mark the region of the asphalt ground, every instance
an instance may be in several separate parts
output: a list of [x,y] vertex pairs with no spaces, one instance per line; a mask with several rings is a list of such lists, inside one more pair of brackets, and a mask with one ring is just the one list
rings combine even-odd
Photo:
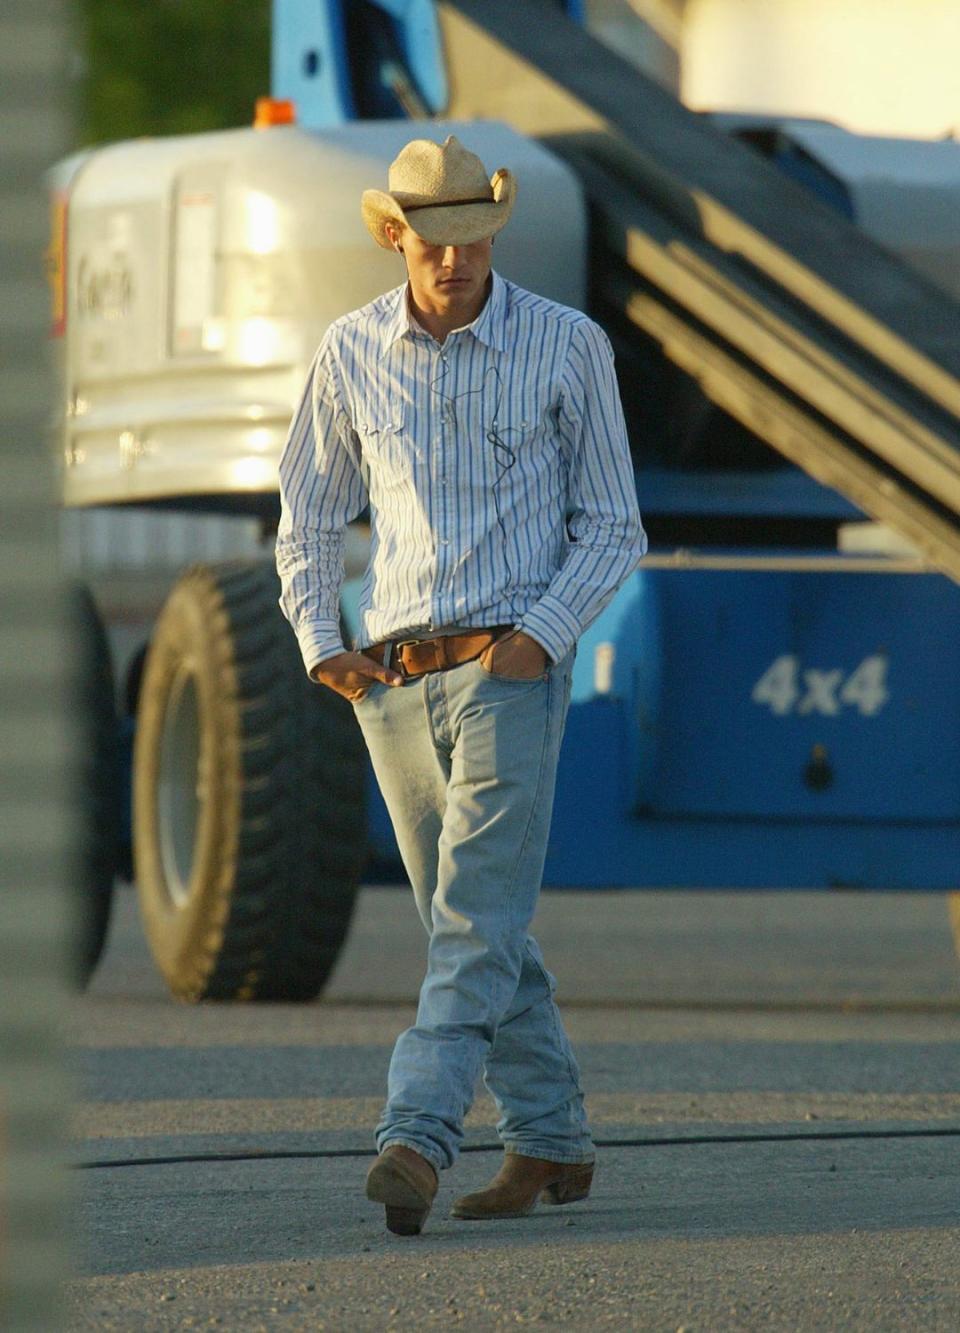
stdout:
[[536,925],[581,1063],[598,1151],[598,1174],[589,1200],[511,1221],[472,1223],[449,1219],[451,1201],[489,1179],[499,1164],[492,1105],[481,1092],[467,1125],[466,1150],[442,1184],[423,1236],[393,1238],[362,1190],[392,1042],[411,1020],[425,944],[411,903],[403,890],[367,890],[361,894],[353,931],[323,1000],[313,1005],[184,1006],[168,998],[142,941],[133,893],[121,891],[105,959],[70,1020],[78,1099],[73,1114],[77,1247],[71,1329],[490,1329],[525,1325],[719,1333],[729,1330],[957,1330],[960,1326],[960,978],[943,895],[652,893],[544,895]]

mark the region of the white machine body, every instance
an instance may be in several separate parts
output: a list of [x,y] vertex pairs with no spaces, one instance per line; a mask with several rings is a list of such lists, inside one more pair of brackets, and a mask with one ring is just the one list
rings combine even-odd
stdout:
[[[385,185],[389,165],[413,131],[409,121],[359,122],[320,132],[285,126],[121,143],[68,159],[52,175],[57,225],[52,246],[59,358],[64,386],[57,427],[62,436],[64,504],[69,507],[183,502],[193,509],[254,514],[275,506],[278,463],[290,418],[318,343],[329,322],[405,280],[400,258],[376,246],[359,217],[362,190]],[[952,295],[960,295],[960,260],[955,222],[960,204],[960,144],[865,138],[823,122],[725,113],[714,118],[727,129],[776,128],[845,187],[859,226]],[[519,177],[518,201],[509,226],[496,237],[495,267],[505,276],[560,302],[582,308],[586,298],[588,255],[585,202],[577,178],[548,148],[499,122],[430,122],[431,137],[455,133],[493,170],[506,165]]]
[[[55,327],[63,370],[63,495],[67,507],[190,499],[193,508],[232,509],[256,512],[255,496],[275,497],[279,457],[290,419],[319,340],[330,322],[405,280],[401,259],[377,246],[361,221],[359,203],[364,188],[385,188],[389,164],[412,135],[407,122],[367,122],[318,133],[283,127],[129,142],[78,155],[58,168],[51,182],[63,216],[61,318]],[[432,138],[454,133],[493,170],[507,165],[519,178],[518,200],[509,226],[496,238],[495,265],[500,274],[568,305],[584,306],[587,257],[585,208],[579,185],[569,169],[540,145],[499,123],[430,124]]]

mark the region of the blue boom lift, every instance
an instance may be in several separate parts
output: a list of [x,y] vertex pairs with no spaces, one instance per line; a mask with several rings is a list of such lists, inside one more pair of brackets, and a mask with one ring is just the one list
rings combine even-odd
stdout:
[[[271,126],[295,105],[298,123],[116,144],[73,156],[55,171],[50,264],[62,392],[63,503],[258,517],[271,552],[278,514],[277,462],[313,351],[328,322],[399,281],[398,260],[370,243],[357,204],[409,137],[457,132],[493,167],[515,167],[521,183],[516,213],[498,241],[497,265],[523,284],[588,308],[613,341],[651,554],[580,642],[546,871],[549,887],[960,889],[960,363],[959,276],[906,235],[900,256],[868,235],[871,202],[908,216],[911,179],[930,200],[938,179],[913,168],[932,153],[956,175],[957,144],[871,143],[824,124],[694,114],[591,31],[596,5],[570,0],[275,0]],[[126,667],[123,690],[133,783],[119,780],[111,762],[116,721],[109,657],[91,598],[77,601],[91,728],[89,972],[102,945],[112,884],[125,859],[115,817],[127,811],[132,867],[151,950],[171,989],[182,998],[309,999],[319,992],[345,938],[366,848],[368,878],[402,877],[396,846],[348,705],[310,682],[280,609],[275,566],[262,558],[185,569]],[[901,542],[900,553],[862,549],[880,528]],[[867,191],[847,168],[884,157]],[[941,194],[940,218],[956,217],[955,186]],[[344,617],[355,615],[357,586],[346,586]]]
[[[590,312],[607,328],[616,348],[652,555],[581,641],[546,873],[549,885],[948,889],[960,886],[960,589],[960,324],[956,304],[857,229],[850,197],[835,178],[779,136],[780,169],[682,105],[585,31],[582,2],[380,0],[364,3],[276,0],[273,92],[294,101],[303,127],[322,129],[365,118],[497,117],[538,138],[576,170],[591,209]],[[841,554],[836,547],[837,526],[865,512],[905,535],[927,560]],[[369,832],[381,868],[397,864],[389,824],[373,789]],[[818,199],[787,176],[820,186]]]

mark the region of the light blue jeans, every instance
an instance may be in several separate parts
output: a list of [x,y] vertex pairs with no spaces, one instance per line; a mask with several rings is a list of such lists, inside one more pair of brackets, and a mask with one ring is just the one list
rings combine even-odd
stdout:
[[555,983],[528,928],[538,899],[551,817],[558,754],[569,700],[573,653],[538,678],[521,681],[493,675],[477,660],[394,687],[375,684],[355,708],[429,940],[427,972],[421,990],[416,1024],[398,1037],[390,1065],[387,1102],[377,1130],[377,1149],[404,1143],[427,1158],[438,1170],[454,1163],[480,1072],[499,1110],[498,1131],[506,1151],[561,1162],[592,1162],[595,1152],[586,1122],[579,1072],[554,1000]]

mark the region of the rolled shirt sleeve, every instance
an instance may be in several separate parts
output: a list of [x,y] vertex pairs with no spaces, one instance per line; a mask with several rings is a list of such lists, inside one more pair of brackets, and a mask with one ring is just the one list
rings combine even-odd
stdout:
[[519,619],[520,628],[540,643],[554,661],[562,659],[606,606],[646,552],[647,540],[640,518],[634,473],[609,340],[597,325],[585,318],[575,332],[563,379],[560,424],[568,457],[567,553],[545,592]]
[[358,443],[344,406],[330,339],[325,337],[309,371],[301,400],[293,417],[280,462],[280,517],[275,549],[276,565],[281,585],[280,608],[295,631],[307,674],[323,661],[345,650],[340,629],[339,601],[344,575],[344,533],[347,524],[361,513],[368,500],[361,472]]

